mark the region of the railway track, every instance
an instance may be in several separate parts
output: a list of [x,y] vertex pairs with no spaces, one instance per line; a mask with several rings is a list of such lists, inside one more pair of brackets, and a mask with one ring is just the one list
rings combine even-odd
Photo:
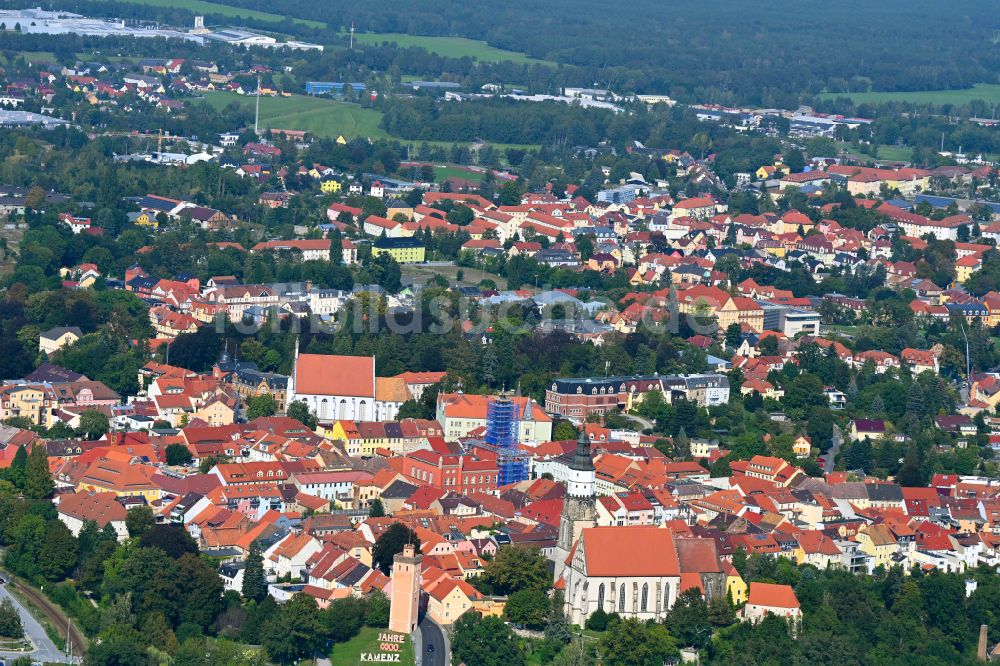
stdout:
[[62,635],[68,630],[73,655],[82,656],[88,641],[84,635],[70,620],[67,624],[65,613],[39,591],[27,585],[17,579],[10,580],[19,592],[41,611],[52,626]]

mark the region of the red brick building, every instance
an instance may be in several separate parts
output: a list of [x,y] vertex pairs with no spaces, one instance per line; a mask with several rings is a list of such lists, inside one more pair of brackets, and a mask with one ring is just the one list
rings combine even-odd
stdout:
[[496,490],[499,471],[496,459],[484,450],[475,454],[442,454],[427,450],[420,450],[408,454],[404,460],[404,473],[421,482],[443,490],[463,494],[474,492],[492,493]]

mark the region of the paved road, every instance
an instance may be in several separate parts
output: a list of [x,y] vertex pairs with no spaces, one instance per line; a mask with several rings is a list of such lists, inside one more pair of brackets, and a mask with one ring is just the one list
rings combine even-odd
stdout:
[[831,447],[824,455],[826,461],[823,468],[824,473],[828,474],[834,470],[835,463],[835,459],[838,454],[843,441],[843,434],[835,423],[833,426],[832,443]]
[[637,415],[626,413],[621,413],[625,418],[637,423],[641,426],[642,429],[648,429],[652,430],[655,429],[655,424],[651,421],[643,417]]
[[[432,621],[429,617],[425,616],[419,623],[422,645],[414,645],[414,650],[419,652],[422,659],[422,666],[449,666],[451,662],[448,645],[441,627]],[[427,645],[434,645],[434,652],[427,652]]]
[[[0,585],[0,601],[4,598],[10,598],[14,605],[19,611],[24,629],[26,634],[36,646],[35,652],[30,655],[35,661],[57,663],[73,663],[70,658],[57,647],[48,636],[42,626],[18,600],[10,594],[5,585]],[[24,656],[24,653],[6,653],[0,652],[0,656],[11,662],[13,658]]]

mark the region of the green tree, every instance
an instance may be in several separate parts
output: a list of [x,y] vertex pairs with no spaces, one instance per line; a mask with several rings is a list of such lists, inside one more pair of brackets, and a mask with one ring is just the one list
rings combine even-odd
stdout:
[[77,564],[78,544],[69,529],[59,520],[51,520],[48,524],[45,537],[39,556],[39,564],[42,575],[50,581],[60,581],[65,579]]
[[300,593],[295,595],[270,618],[262,630],[262,643],[272,661],[282,664],[293,663],[300,659],[311,656],[318,650],[325,640],[324,630],[320,616],[320,612],[313,597]]
[[85,666],[151,666],[154,662],[147,653],[144,642],[138,632],[133,631],[116,634],[101,642],[90,646],[86,654],[84,662]]
[[683,645],[689,645],[699,648],[707,647],[711,639],[711,625],[709,621],[709,612],[708,605],[698,589],[692,588],[682,593],[678,598],[668,614],[666,625],[671,634]]
[[181,466],[190,464],[193,458],[189,449],[184,445],[180,443],[172,443],[166,447],[165,455],[167,464],[173,466]]
[[26,469],[28,458],[28,451],[26,446],[20,446],[16,451],[9,469],[8,468],[7,477],[18,489],[23,490],[25,481]]
[[673,443],[674,455],[678,458],[688,458],[691,454],[690,440],[686,433],[684,426],[681,426],[677,434],[674,438]]
[[420,552],[420,542],[415,532],[402,523],[397,523],[392,524],[376,541],[372,549],[373,566],[389,576],[395,555],[401,552],[406,544],[414,544],[416,552]]
[[758,350],[762,356],[776,356],[780,354],[777,337],[772,335],[769,335],[758,342]]
[[648,624],[629,618],[618,622],[611,623],[607,631],[600,641],[601,654],[605,656],[605,663],[609,666],[661,666],[666,659],[679,657],[679,650],[674,639],[663,625]]
[[544,590],[536,589],[524,589],[513,593],[509,597],[504,610],[505,617],[511,622],[524,625],[527,629],[540,630],[545,627],[550,607],[549,597]]
[[214,567],[194,553],[186,553],[179,558],[178,565],[179,583],[183,600],[179,610],[179,622],[194,624],[204,633],[211,631],[217,617],[223,610],[223,598],[224,586]]
[[382,628],[388,627],[390,610],[390,603],[388,597],[381,591],[376,589],[368,596],[364,622],[367,627]]
[[80,417],[80,423],[78,430],[81,434],[89,440],[94,440],[98,439],[107,433],[110,429],[110,422],[107,415],[97,410],[86,410]]
[[915,445],[911,444],[908,448],[902,465],[896,478],[896,482],[901,486],[906,487],[921,487],[926,485],[926,478],[920,466],[919,458],[917,449]]
[[311,429],[316,429],[318,422],[316,415],[310,411],[305,402],[300,400],[296,400],[289,404],[286,410],[286,415],[291,418],[295,419],[302,423]]
[[25,469],[24,495],[29,499],[40,500],[51,497],[54,487],[49,468],[46,448],[40,444],[35,444],[30,452]]
[[186,554],[198,555],[198,548],[197,544],[187,531],[181,527],[169,524],[154,524],[143,533],[140,538],[140,546],[147,548],[158,548],[175,560]]
[[261,394],[263,395],[253,397],[247,400],[246,413],[247,420],[253,420],[257,418],[274,416],[278,410],[278,404],[275,398],[269,394]]
[[784,405],[790,416],[794,418],[802,418],[807,414],[810,408],[820,406],[828,406],[828,400],[823,392],[823,384],[817,376],[807,372],[803,372],[789,382],[785,390]]
[[368,513],[369,517],[374,518],[385,517],[385,511],[384,506],[380,498],[376,498],[372,500],[369,506],[369,511]]
[[268,586],[263,567],[263,560],[259,543],[255,539],[250,546],[245,565],[241,591],[244,598],[248,600],[260,601],[268,596]]
[[146,505],[140,505],[129,509],[126,518],[126,526],[129,536],[135,538],[142,537],[155,523],[155,518],[151,508]]
[[522,590],[545,590],[550,587],[552,579],[551,563],[541,554],[539,549],[527,546],[515,545],[501,548],[493,559],[486,566],[482,575],[484,581],[495,594],[509,595]]
[[592,631],[602,632],[606,630],[609,622],[609,616],[607,612],[601,608],[599,608],[588,617],[585,623],[585,628]]
[[10,598],[4,598],[0,605],[0,637],[15,639],[19,639],[23,637],[24,633],[20,615]]
[[806,162],[802,150],[797,148],[792,149],[787,151],[784,156],[785,163],[792,173],[799,173],[804,169]]
[[326,633],[334,643],[345,642],[357,635],[364,623],[366,612],[366,604],[364,600],[356,597],[346,597],[332,602],[322,614],[322,619]]
[[524,656],[519,648],[514,634],[501,618],[493,616],[485,618],[478,612],[470,611],[462,615],[454,624],[452,640],[452,654],[454,663],[463,663],[467,666],[524,666],[525,662]]
[[578,436],[578,432],[569,421],[562,420],[558,422],[553,430],[552,436],[554,441],[576,440]]
[[727,327],[725,336],[727,345],[730,349],[734,349],[738,347],[742,340],[742,330],[739,323],[734,322]]

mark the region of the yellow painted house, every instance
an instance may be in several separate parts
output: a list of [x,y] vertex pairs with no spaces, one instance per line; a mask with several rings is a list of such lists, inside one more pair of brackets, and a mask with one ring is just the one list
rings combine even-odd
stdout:
[[337,179],[330,178],[321,182],[321,192],[327,194],[342,192],[342,184]]
[[422,241],[410,237],[388,238],[377,239],[372,245],[372,258],[377,257],[382,254],[389,254],[399,263],[417,263],[425,261],[425,247]]
[[726,586],[727,592],[734,604],[739,604],[746,603],[748,596],[748,587],[746,583],[732,564],[728,561],[723,561],[723,568],[726,574]]
[[144,211],[137,214],[134,218],[134,225],[156,229],[158,228],[159,223],[155,216],[148,212]]
[[212,400],[193,413],[193,416],[204,421],[210,426],[216,427],[219,426],[229,425],[235,422],[235,412],[233,408],[221,400]]
[[354,421],[346,420],[336,420],[329,426],[320,425],[318,431],[320,435],[328,439],[342,442],[346,451],[349,455],[355,456],[360,455],[361,445],[361,435]]
[[53,412],[57,403],[55,396],[50,389],[37,385],[17,385],[3,387],[0,391],[0,417],[5,421],[12,418],[27,418],[32,424],[48,428],[52,427],[54,419]]
[[481,607],[484,596],[468,583],[463,580],[446,579],[439,582],[429,590],[427,613],[438,624],[451,625],[466,612],[474,608]]
[[973,274],[981,268],[983,263],[981,257],[977,255],[968,255],[960,259],[955,262],[956,272],[956,278],[957,282],[963,283],[970,279]]
[[883,524],[874,524],[863,528],[855,537],[860,545],[860,550],[874,558],[872,565],[874,567],[882,566],[888,568],[893,565],[892,556],[898,549],[897,540],[888,527]]

